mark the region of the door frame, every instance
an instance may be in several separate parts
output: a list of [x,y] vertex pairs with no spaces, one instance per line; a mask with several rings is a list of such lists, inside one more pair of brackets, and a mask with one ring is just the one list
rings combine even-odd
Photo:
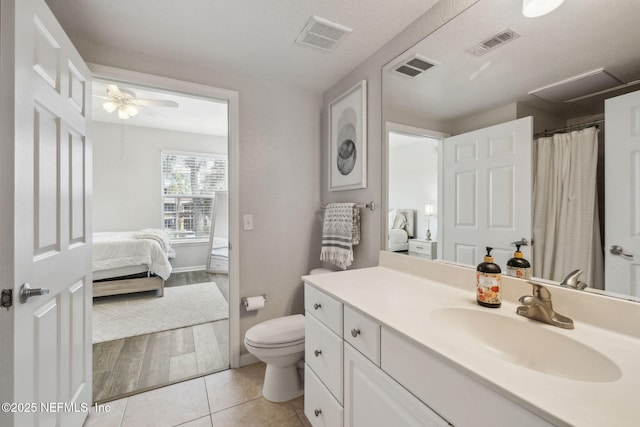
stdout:
[[240,334],[239,309],[240,305],[239,288],[240,279],[239,258],[240,249],[239,206],[239,93],[235,91],[144,73],[91,63],[87,63],[94,79],[115,80],[134,85],[139,85],[217,100],[227,101],[228,107],[229,132],[228,137],[228,180],[229,202],[229,240],[230,244],[229,273],[229,346],[230,368],[240,368]]
[[[444,139],[451,135],[447,133],[421,128],[390,121],[384,122],[384,135],[382,143],[382,164],[383,168],[382,175],[382,211],[388,213],[389,209],[389,134],[393,133],[417,136],[434,139],[438,140],[438,164],[441,165],[442,145]],[[381,248],[386,251],[389,251],[388,242],[388,215],[383,214],[381,224],[382,228],[381,237]],[[441,169],[439,166],[438,171],[438,194],[437,206],[439,210],[442,205]],[[438,230],[441,230],[441,215],[437,215]],[[438,245],[437,250],[441,252],[441,245]],[[440,252],[438,252],[438,258],[442,258]]]

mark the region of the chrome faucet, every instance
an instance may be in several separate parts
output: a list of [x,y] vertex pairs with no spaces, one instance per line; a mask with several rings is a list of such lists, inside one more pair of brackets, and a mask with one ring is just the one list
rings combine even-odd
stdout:
[[533,295],[526,295],[519,298],[519,302],[523,305],[517,307],[516,312],[519,315],[565,329],[574,329],[573,320],[565,316],[558,314],[552,309],[551,294],[545,287],[537,283],[529,281],[533,288]]
[[581,269],[576,269],[570,273],[560,282],[560,286],[581,290],[585,289],[588,285],[586,283],[579,280],[579,276],[583,273]]

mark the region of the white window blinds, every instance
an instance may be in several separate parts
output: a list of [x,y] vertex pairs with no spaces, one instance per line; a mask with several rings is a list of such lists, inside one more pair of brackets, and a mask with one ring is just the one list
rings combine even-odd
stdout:
[[173,239],[185,239],[208,238],[211,225],[213,205],[216,191],[227,191],[227,155],[201,154],[174,152],[161,152],[162,168],[162,197],[164,221],[164,228]]

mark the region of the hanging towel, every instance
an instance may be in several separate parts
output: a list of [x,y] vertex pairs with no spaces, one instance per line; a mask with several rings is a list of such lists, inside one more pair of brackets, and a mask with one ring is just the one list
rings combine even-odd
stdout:
[[353,245],[358,245],[360,238],[360,212],[355,203],[331,203],[325,208],[323,226],[322,246],[320,260],[329,262],[343,269],[349,267],[353,261]]

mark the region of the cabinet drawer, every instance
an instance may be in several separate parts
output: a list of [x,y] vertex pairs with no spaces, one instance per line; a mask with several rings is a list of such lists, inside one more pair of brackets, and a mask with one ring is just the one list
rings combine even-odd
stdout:
[[342,427],[343,423],[343,408],[336,400],[314,373],[307,364],[305,368],[305,383],[304,412],[313,427]]
[[363,314],[348,306],[344,306],[344,325],[343,338],[370,360],[380,367],[380,325]]
[[436,255],[436,241],[431,241],[409,240],[409,253],[412,255],[416,255],[425,257],[430,259],[434,259]]
[[305,284],[305,310],[314,316],[337,334],[341,336],[342,332],[343,317],[342,308],[342,303],[322,292],[312,286]]
[[338,401],[342,404],[343,392],[343,340],[320,322],[314,316],[307,314],[305,317],[305,363],[310,367]]
[[[549,423],[489,388],[471,379],[466,375],[434,355],[426,349],[395,332],[383,327],[381,331],[381,366],[384,371],[455,426],[461,427],[478,425],[478,419],[485,425],[496,426],[513,426],[516,419],[518,426],[552,426]],[[466,408],[462,412],[459,408]]]

